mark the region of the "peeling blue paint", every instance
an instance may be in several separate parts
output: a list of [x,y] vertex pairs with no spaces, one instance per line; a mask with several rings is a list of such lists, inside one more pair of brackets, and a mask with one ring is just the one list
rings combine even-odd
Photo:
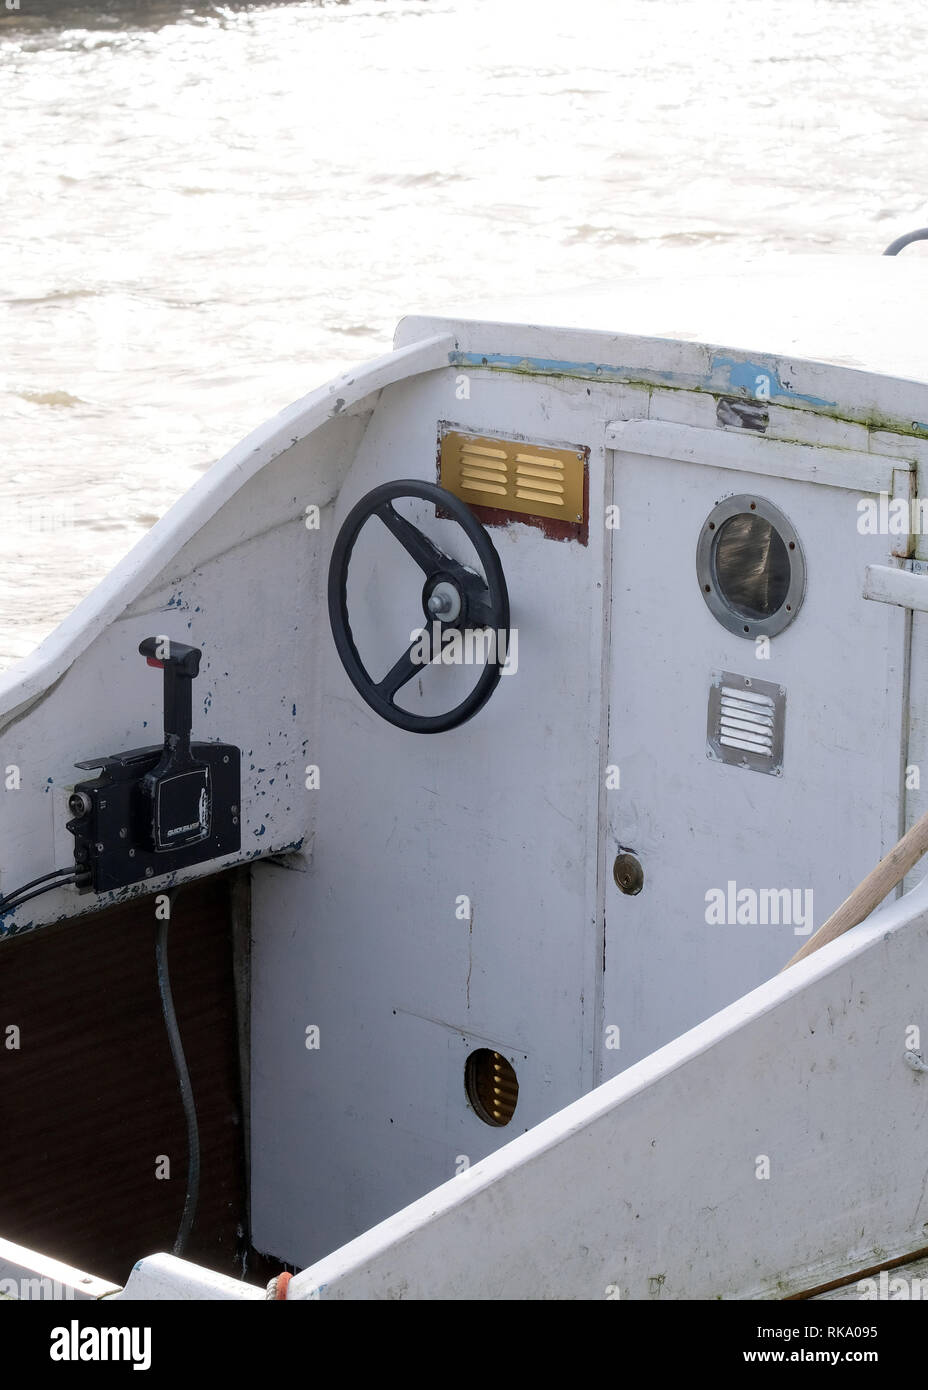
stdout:
[[262,837],[266,832],[266,827],[264,823],[262,823],[259,830],[258,828],[253,832],[256,837]]
[[[755,398],[783,399],[827,409],[837,409],[836,402],[794,391],[788,381],[784,381],[775,359],[757,362],[719,355],[712,357],[708,372],[700,375],[615,364],[521,357],[512,354],[494,353],[482,354],[455,350],[448,354],[449,365],[475,368],[486,367],[539,375],[560,376],[616,383],[638,381],[667,382],[683,389],[724,390],[742,390]],[[767,378],[770,393],[757,394],[758,378]]]
[[4,910],[0,915],[0,938],[17,936],[26,932],[35,927],[34,919],[18,925],[14,923],[7,924],[5,919],[16,911],[15,907]]
[[783,383],[778,368],[772,359],[765,362],[755,362],[728,357],[714,356],[710,368],[710,378],[714,378],[718,369],[729,368],[727,379],[730,388],[744,390],[755,399],[770,399],[780,396],[824,408],[836,409],[836,402],[792,391],[790,382]]

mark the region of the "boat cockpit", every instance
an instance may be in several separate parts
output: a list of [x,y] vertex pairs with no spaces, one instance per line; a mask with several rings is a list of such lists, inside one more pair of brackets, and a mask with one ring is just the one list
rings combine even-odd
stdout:
[[[185,495],[38,651],[0,678],[0,1112],[8,1176],[0,1202],[0,1276],[13,1244],[93,1275],[92,1296],[255,1297],[285,1268],[291,1297],[783,1297],[926,1247],[924,1078],[903,1057],[921,1055],[928,901],[913,876],[878,915],[781,975],[782,968],[928,808],[922,780],[928,597],[919,479],[928,458],[928,360],[903,368],[898,332],[919,268],[880,262],[745,273],[740,296],[725,277],[611,287],[509,314],[411,316],[400,323],[393,352],[310,394],[248,437]],[[867,1125],[851,1100],[867,1089]]]

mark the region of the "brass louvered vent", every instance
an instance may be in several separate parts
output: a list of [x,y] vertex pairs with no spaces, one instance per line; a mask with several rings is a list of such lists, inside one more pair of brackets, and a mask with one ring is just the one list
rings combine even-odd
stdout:
[[[487,499],[506,499],[508,495],[508,460],[504,449],[481,443],[461,441],[458,461],[457,482],[462,495],[482,494]],[[446,486],[443,452],[442,485]]]
[[518,1098],[519,1087],[515,1071],[506,1058],[496,1051],[483,1048],[470,1054],[465,1065],[465,1087],[469,1101],[480,1119],[490,1125],[500,1127],[509,1123],[514,1113]]
[[449,431],[441,437],[440,484],[468,504],[503,513],[561,521],[575,533],[585,522],[584,480],[587,451],[581,447],[560,449],[521,442]]

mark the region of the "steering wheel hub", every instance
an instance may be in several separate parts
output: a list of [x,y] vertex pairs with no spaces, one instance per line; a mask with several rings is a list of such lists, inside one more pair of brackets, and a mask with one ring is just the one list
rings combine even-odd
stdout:
[[439,579],[431,588],[431,592],[425,602],[427,616],[444,623],[454,624],[460,616],[463,608],[463,598],[458,586],[448,579]]

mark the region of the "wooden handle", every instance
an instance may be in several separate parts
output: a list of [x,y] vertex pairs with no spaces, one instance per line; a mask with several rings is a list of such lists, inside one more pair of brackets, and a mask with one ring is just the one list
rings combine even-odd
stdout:
[[786,969],[862,922],[902,880],[928,849],[928,813],[926,813],[864,879],[834,913],[809,939],[782,969]]

